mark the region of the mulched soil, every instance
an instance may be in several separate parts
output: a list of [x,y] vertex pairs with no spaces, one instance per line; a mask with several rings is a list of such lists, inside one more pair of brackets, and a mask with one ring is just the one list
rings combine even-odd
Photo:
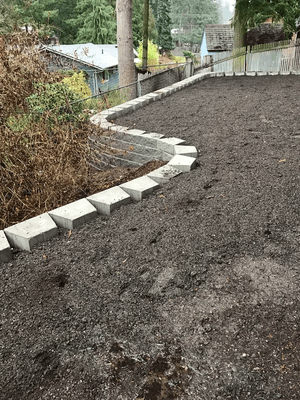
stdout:
[[230,399],[247,400],[299,399],[300,379],[300,266],[299,187],[300,174],[299,151],[300,142],[299,103],[300,78],[295,76],[245,77],[211,79],[201,82],[118,120],[117,124],[182,138],[199,149],[199,165],[195,170],[172,180],[142,202],[130,204],[116,211],[108,218],[101,216],[71,233],[61,229],[59,237],[38,246],[30,253],[17,251],[12,262],[1,266],[0,294],[1,301],[0,318],[0,399],[21,400],[51,399],[94,400]]

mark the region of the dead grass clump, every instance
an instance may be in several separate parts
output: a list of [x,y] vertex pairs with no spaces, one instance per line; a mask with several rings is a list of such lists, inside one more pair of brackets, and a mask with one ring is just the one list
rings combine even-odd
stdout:
[[88,166],[86,160],[88,156],[87,139],[89,134],[88,125],[75,127],[71,123],[55,124],[49,129],[46,116],[40,123],[31,122],[29,126],[21,132],[13,132],[5,126],[1,126],[0,137],[0,174],[1,178],[0,199],[0,229],[42,213],[67,203],[79,197],[79,193],[86,185],[88,174]]

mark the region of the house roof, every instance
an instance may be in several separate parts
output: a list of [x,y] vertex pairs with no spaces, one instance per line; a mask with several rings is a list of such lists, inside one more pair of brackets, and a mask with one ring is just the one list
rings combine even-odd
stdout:
[[105,69],[119,65],[118,64],[118,58],[113,56],[109,53],[103,48],[98,48],[99,45],[95,45],[91,43],[85,44],[62,45],[48,46],[47,50],[54,51],[61,54],[72,58],[85,63],[86,64],[102,69]]
[[228,51],[232,50],[233,46],[233,40],[234,30],[230,24],[210,24],[205,26],[206,42],[208,52],[209,51]]
[[116,44],[96,44],[88,43],[86,44],[60,45],[51,46],[47,46],[46,49],[68,57],[84,63],[102,70],[117,66],[118,64],[118,49]]

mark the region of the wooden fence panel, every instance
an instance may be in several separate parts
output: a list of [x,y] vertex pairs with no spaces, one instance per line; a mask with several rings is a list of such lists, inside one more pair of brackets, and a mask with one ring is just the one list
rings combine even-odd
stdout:
[[234,58],[233,59],[233,70],[236,72],[242,72],[246,70],[246,47],[243,47],[239,49],[233,49],[233,54]]
[[281,49],[277,50],[263,52],[259,52],[249,53],[247,54],[248,62],[247,61],[248,67],[248,71],[264,71],[262,72],[271,71],[278,71],[280,70],[282,51]]
[[[233,61],[232,59],[226,60],[228,58],[232,56],[232,51],[227,51],[229,52],[223,52],[217,53],[213,55],[214,59],[214,63],[217,62],[214,66],[214,72],[228,72],[232,71],[233,67]],[[220,61],[222,60],[225,59],[225,61],[221,62]]]
[[236,49],[231,52],[222,52],[213,55],[213,63],[214,61],[213,71],[219,72],[242,71],[250,71],[275,72],[280,71],[284,72],[295,71],[300,71],[300,43],[299,39],[297,43],[288,41],[266,44],[256,45],[251,47]]

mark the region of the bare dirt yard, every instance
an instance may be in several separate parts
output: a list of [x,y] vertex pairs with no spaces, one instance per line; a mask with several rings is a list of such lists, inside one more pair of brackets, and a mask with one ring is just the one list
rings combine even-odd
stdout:
[[16,251],[12,263],[1,265],[0,296],[0,400],[161,400],[177,399],[222,400],[228,399],[247,400],[299,399],[300,387],[300,190],[300,166],[299,159],[300,137],[299,105],[300,77],[296,76],[210,78],[116,121],[122,125],[182,138],[199,149],[199,165],[195,170],[172,180],[142,202],[128,205],[114,212],[110,218],[100,216],[89,223],[70,232],[62,230],[57,238],[38,246],[30,253]]

